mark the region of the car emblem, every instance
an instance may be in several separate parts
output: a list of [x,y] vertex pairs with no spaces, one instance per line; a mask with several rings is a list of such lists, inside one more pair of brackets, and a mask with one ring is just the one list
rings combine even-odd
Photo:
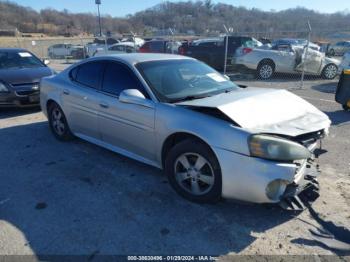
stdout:
[[39,88],[39,86],[38,85],[34,85],[33,87],[32,85],[32,90],[38,90]]

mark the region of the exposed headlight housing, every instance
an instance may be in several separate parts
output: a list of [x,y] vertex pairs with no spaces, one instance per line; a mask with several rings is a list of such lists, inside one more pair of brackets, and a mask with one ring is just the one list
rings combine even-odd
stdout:
[[7,87],[4,83],[0,81],[0,92],[8,92],[9,91]]
[[251,135],[248,142],[251,156],[272,160],[281,161],[289,161],[305,159],[311,157],[311,153],[308,149],[303,146],[299,144],[286,139],[276,137],[267,135]]

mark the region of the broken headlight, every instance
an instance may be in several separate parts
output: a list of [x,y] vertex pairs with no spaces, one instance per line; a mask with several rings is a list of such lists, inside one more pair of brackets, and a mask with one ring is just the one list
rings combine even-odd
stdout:
[[251,156],[257,157],[265,159],[281,161],[289,161],[305,159],[310,158],[311,154],[309,150],[303,146],[299,144],[286,139],[265,135],[252,135],[249,139],[249,143],[248,141]]

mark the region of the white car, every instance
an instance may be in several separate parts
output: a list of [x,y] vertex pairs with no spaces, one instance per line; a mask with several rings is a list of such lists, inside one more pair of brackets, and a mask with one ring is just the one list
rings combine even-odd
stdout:
[[137,47],[135,43],[131,42],[122,42],[109,46],[107,49],[107,51],[105,48],[97,49],[94,54],[93,56],[97,56],[114,54],[129,53],[134,53],[137,51]]
[[50,46],[48,49],[48,56],[53,59],[60,59],[64,58],[68,56],[71,56],[73,51],[75,51],[79,49],[83,49],[84,47],[80,45],[64,44],[57,44]]

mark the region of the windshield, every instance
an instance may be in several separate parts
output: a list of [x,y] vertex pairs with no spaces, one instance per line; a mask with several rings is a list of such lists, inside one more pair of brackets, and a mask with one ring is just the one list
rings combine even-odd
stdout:
[[5,51],[0,51],[0,69],[4,69],[25,68],[30,68],[45,67],[45,65],[37,58],[30,53],[25,51],[13,52],[12,50],[11,52]]
[[140,63],[136,66],[140,72],[152,89],[155,94],[161,101],[168,102],[176,102],[201,98],[210,96],[225,92],[228,92],[238,88],[238,86],[210,67],[199,61],[185,59],[187,60],[174,60],[156,61]]

